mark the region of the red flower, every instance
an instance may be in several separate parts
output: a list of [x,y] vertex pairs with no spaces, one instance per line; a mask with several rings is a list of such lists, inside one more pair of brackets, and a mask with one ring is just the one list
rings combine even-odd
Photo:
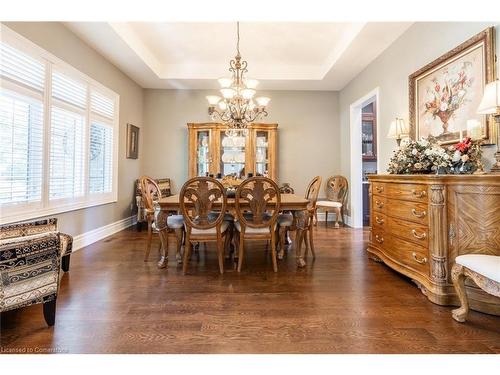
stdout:
[[462,153],[467,152],[470,147],[471,147],[472,143],[471,139],[470,137],[466,137],[462,140],[463,141],[458,143],[454,146],[456,150],[458,150]]

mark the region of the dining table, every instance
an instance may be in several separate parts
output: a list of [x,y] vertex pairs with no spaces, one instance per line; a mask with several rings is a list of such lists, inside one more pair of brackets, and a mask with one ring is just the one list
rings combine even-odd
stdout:
[[[280,211],[288,211],[292,213],[294,217],[294,225],[296,229],[296,234],[294,244],[297,266],[302,268],[306,266],[305,256],[302,253],[302,239],[304,231],[306,228],[306,215],[301,214],[308,208],[309,200],[300,195],[285,193],[280,193]],[[173,212],[180,213],[180,205],[179,194],[161,198],[158,202],[160,209],[157,217],[158,227],[167,230],[166,225],[167,217]],[[164,236],[159,236],[162,242],[161,251],[161,258],[158,266],[164,266],[168,260],[168,252],[167,245],[164,241]],[[235,212],[235,197],[227,197],[227,204],[226,209],[230,212]],[[215,211],[222,202],[215,201],[212,207]],[[244,202],[240,206],[245,207]],[[272,205],[273,200],[268,204]]]

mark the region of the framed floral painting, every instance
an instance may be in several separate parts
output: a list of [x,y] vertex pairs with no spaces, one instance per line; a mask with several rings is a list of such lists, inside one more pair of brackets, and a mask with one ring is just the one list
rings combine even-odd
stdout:
[[409,112],[410,134],[413,139],[434,137],[442,144],[456,143],[467,135],[467,122],[471,120],[480,127],[480,138],[487,143],[494,143],[487,116],[477,114],[477,109],[482,98],[484,88],[487,83],[494,80],[494,28],[492,27],[483,31],[409,76]]

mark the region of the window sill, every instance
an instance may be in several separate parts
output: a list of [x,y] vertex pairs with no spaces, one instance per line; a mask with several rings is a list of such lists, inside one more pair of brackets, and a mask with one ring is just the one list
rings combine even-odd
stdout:
[[53,216],[68,212],[94,207],[117,202],[117,198],[107,198],[109,199],[98,200],[90,202],[81,202],[77,204],[61,205],[57,207],[50,207],[27,211],[17,210],[17,211],[12,207],[9,208],[10,213],[5,210],[0,208],[0,225],[7,224],[41,218],[49,216]]

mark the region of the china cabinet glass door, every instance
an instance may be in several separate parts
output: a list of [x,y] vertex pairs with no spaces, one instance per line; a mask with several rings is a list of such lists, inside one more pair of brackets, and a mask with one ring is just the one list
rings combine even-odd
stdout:
[[210,167],[211,159],[210,146],[211,142],[211,134],[210,130],[198,130],[196,133],[196,176],[205,176],[211,173]]
[[236,136],[227,136],[225,131],[220,131],[220,160],[219,171],[223,176],[232,175],[238,178],[245,176],[246,146],[246,137],[240,134]]
[[269,176],[269,165],[270,161],[269,148],[270,141],[269,132],[265,130],[256,130],[255,143],[255,175]]

